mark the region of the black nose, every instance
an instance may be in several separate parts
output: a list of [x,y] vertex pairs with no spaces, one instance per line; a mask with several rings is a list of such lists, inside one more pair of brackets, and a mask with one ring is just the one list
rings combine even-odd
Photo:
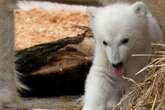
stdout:
[[112,64],[113,67],[117,68],[122,66],[124,64],[122,62],[118,62],[120,63]]

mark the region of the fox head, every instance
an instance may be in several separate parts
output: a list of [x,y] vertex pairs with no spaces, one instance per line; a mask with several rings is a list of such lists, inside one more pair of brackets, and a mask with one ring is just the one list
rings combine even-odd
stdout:
[[96,41],[96,45],[99,44],[104,51],[109,62],[115,70],[117,70],[118,74],[122,74],[122,69],[127,62],[127,61],[132,54],[137,53],[143,52],[143,51],[146,47],[146,45],[151,45],[145,41],[150,40],[148,36],[147,14],[147,9],[144,3],[142,2],[137,2],[131,5],[129,4],[117,4],[101,8],[89,8],[90,21],[92,30],[94,34]]

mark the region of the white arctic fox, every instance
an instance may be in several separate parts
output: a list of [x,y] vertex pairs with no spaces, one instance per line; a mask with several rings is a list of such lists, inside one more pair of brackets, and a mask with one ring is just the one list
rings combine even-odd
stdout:
[[122,79],[122,75],[133,78],[136,81],[143,77],[141,73],[139,77],[135,77],[135,73],[145,66],[148,61],[148,57],[133,57],[132,54],[149,54],[151,51],[151,41],[159,42],[163,42],[163,36],[159,26],[143,2],[137,2],[133,4],[127,4],[119,3],[104,7],[99,8],[95,8],[89,9],[89,12],[91,20],[91,27],[93,31],[95,37],[96,43],[94,59],[93,64],[87,77],[86,82],[85,90],[84,103],[83,110],[112,110],[112,107],[121,99],[123,91],[127,88],[129,84],[126,80]]

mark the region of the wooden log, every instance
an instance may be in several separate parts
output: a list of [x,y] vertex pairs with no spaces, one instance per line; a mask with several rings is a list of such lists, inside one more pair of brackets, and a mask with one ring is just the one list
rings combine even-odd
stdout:
[[24,75],[20,80],[32,90],[30,91],[25,91],[20,93],[24,96],[36,96],[69,95],[73,95],[83,93],[84,83],[84,81],[89,70],[91,63],[92,59],[93,43],[92,38],[90,38],[91,35],[86,33],[76,36],[77,37],[66,38],[56,41],[44,44],[42,44],[26,49],[18,51],[16,55],[17,59],[16,58],[17,70],[18,71]]
[[[17,69],[19,72],[26,73],[32,72],[35,68],[36,70],[38,66],[39,67],[48,63],[50,59],[50,58],[54,52],[55,52],[69,44],[76,44],[80,43],[83,39],[85,37],[81,36],[78,36],[80,37],[67,38],[57,41],[44,44],[39,45],[29,48],[19,51],[18,51],[16,55],[17,59],[16,61],[17,65]],[[32,65],[29,65],[30,64]]]

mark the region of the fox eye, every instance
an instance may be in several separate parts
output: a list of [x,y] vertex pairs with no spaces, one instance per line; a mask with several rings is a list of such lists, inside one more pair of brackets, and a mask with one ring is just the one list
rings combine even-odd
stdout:
[[122,40],[121,43],[122,44],[127,44],[129,40],[130,39],[126,38]]
[[107,46],[109,44],[105,41],[103,41],[103,45]]

